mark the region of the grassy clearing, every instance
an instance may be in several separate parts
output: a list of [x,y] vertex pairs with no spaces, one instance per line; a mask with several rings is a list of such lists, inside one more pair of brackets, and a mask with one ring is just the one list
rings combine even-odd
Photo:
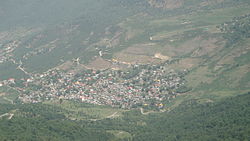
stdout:
[[209,71],[207,67],[202,67],[198,68],[192,72],[188,75],[187,74],[186,79],[188,83],[187,83],[189,87],[193,87],[194,88],[198,86],[203,83],[211,83],[214,78],[211,76],[213,75],[212,72]]
[[16,100],[19,94],[18,91],[15,90],[11,88],[4,86],[2,87],[0,87],[0,103],[8,104],[12,104],[14,100]]
[[188,20],[192,21],[193,24],[197,26],[200,25],[208,25],[219,24],[223,23],[227,21],[229,21],[234,17],[243,15],[250,12],[249,5],[244,5],[237,7],[233,7],[218,9],[214,10],[210,12],[204,11],[205,12],[200,12],[196,14],[188,16],[187,17]]
[[122,114],[125,110],[116,108],[114,108],[107,106],[100,106],[89,104],[81,103],[65,100],[60,105],[58,101],[52,101],[54,102],[49,101],[44,103],[45,104],[52,105],[56,104],[59,107],[65,110],[71,112],[69,113],[64,113],[66,116],[67,117],[71,119],[84,120],[84,119],[99,120],[107,118],[113,118],[121,116]]
[[0,103],[3,104],[10,104],[10,102],[5,99],[3,98],[5,97],[0,97]]
[[129,133],[125,131],[114,130],[110,130],[106,132],[113,134],[115,137],[116,138],[109,141],[118,141],[124,139],[125,140],[129,140],[127,141],[132,140],[132,135]]

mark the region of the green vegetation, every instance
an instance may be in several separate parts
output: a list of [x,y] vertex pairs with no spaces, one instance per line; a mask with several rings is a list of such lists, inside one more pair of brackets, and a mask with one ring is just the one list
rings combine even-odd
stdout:
[[[249,104],[246,99],[249,99],[249,94],[247,95],[239,96],[235,98],[231,98],[221,102],[217,103],[206,103],[201,105],[197,104],[196,100],[186,102],[182,104],[176,109],[167,114],[167,113],[161,115],[155,116],[150,117],[147,122],[147,126],[149,126],[148,133],[147,131],[133,139],[138,140],[150,140],[154,139],[159,140],[214,140],[249,140],[249,127],[248,127],[250,120],[246,117],[250,114],[249,111]],[[153,128],[159,130],[152,130]]]
[[20,70],[17,69],[18,66],[17,65],[12,63],[13,62],[8,62],[0,64],[0,81],[2,80],[6,80],[6,79],[15,77],[16,78],[20,78],[27,77],[27,75]]
[[1,104],[1,114],[8,113],[14,114],[13,118],[8,120],[8,116],[1,117],[0,122],[1,139],[6,140],[94,140],[117,140],[131,140],[142,141],[161,140],[205,140],[248,140],[250,130],[249,126],[250,122],[249,118],[250,114],[249,104],[250,94],[239,95],[241,96],[228,98],[218,102],[206,101],[202,101],[194,99],[183,102],[180,106],[169,112],[151,114],[147,115],[142,115],[139,111],[134,110],[123,113],[123,116],[113,119],[105,119],[96,121],[92,121],[87,119],[78,121],[69,120],[64,114],[66,110],[56,106],[40,104],[33,104],[11,105]]
[[54,105],[58,105],[54,107],[63,109],[69,112],[64,114],[66,115],[65,116],[70,119],[77,120],[89,119],[94,120],[101,120],[107,118],[113,118],[120,117],[123,111],[124,112],[126,111],[124,110],[107,106],[99,106],[91,104],[80,103],[77,101],[72,101],[62,100],[61,104],[57,104],[61,102],[56,101],[54,102],[44,102],[44,103],[52,106]]
[[248,38],[250,37],[250,14],[238,17],[236,17],[232,20],[234,21],[227,22],[223,25],[220,28],[222,32],[225,32],[224,38],[228,40],[228,42],[226,46],[233,45],[243,39]]
[[[4,21],[1,28],[8,32],[10,27],[15,26],[8,23],[16,23],[17,30],[11,30],[11,38],[5,38],[0,43],[5,45],[7,41],[19,40],[22,43],[11,53],[12,59],[16,60],[17,64],[12,64],[11,71],[0,72],[0,77],[4,79],[11,77],[20,77],[22,72],[18,70],[14,71],[14,67],[20,65],[17,63],[21,60],[25,69],[29,72],[40,73],[55,67],[75,58],[80,58],[80,63],[87,64],[93,60],[95,56],[99,56],[98,51],[102,50],[104,54],[103,58],[108,59],[114,58],[116,54],[130,47],[137,46],[142,46],[146,44],[155,43],[151,49],[145,49],[142,55],[147,56],[151,56],[155,53],[159,52],[170,57],[179,57],[184,56],[193,51],[200,42],[196,41],[192,44],[188,42],[194,40],[198,37],[205,39],[209,36],[217,36],[210,33],[218,32],[215,27],[236,17],[249,13],[249,2],[242,0],[237,1],[232,0],[220,2],[214,0],[210,2],[205,1],[189,0],[184,2],[180,0],[181,6],[178,8],[169,9],[150,7],[148,0],[129,0],[125,2],[121,0],[104,0],[106,1],[90,0],[84,1],[78,0],[74,3],[64,1],[62,2],[57,0],[52,2],[47,0],[43,2],[28,1],[20,0],[16,5],[14,1],[8,2],[4,2],[1,6],[2,11],[8,14],[3,17]],[[0,70],[5,70],[5,64],[0,64]],[[134,58],[139,55],[133,54],[128,57]],[[164,3],[164,1],[159,1],[149,0],[158,3]],[[26,16],[27,20],[19,19]],[[149,41],[150,37],[153,37],[153,41]],[[124,57],[125,61],[130,59]],[[62,13],[61,9],[65,9]],[[109,48],[110,42],[112,46]],[[8,9],[5,7],[12,7]]]
[[[90,122],[85,122],[83,123],[70,120],[63,115],[69,112],[56,106],[52,106],[41,104],[33,104],[11,105],[1,104],[1,115],[5,113],[9,113],[13,114],[13,118],[9,119],[8,115],[0,118],[1,135],[0,136],[1,140],[59,140],[57,141],[66,140],[87,140],[85,141],[107,140],[113,136],[109,133],[102,129],[88,127],[87,123],[92,123]],[[70,114],[75,114],[74,112]]]
[[4,87],[0,87],[0,104],[4,104],[3,103],[7,104],[11,104],[19,100],[18,99],[19,92],[9,87],[3,86]]

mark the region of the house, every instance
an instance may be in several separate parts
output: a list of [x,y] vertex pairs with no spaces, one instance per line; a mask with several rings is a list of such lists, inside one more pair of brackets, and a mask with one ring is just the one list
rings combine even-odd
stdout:
[[15,79],[13,78],[9,78],[8,81],[10,83],[15,84]]
[[25,81],[28,83],[33,82],[33,79],[30,79],[30,78]]

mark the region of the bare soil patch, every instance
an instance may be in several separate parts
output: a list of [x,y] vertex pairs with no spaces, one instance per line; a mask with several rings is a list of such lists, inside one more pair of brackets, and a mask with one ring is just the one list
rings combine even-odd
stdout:
[[5,96],[7,94],[5,93],[0,93],[0,96]]
[[97,58],[93,61],[88,64],[87,67],[90,68],[99,70],[104,69],[111,68],[112,66],[112,64],[108,61],[107,61],[100,57]]
[[171,65],[172,68],[181,69],[190,69],[199,65],[200,62],[202,62],[202,59],[198,58],[187,58],[183,59],[178,62]]
[[[155,57],[155,54],[159,54],[160,50],[158,46],[156,44],[152,43],[147,43],[149,44],[137,44],[133,46],[129,47],[126,49],[120,52],[115,54],[114,57],[114,58],[120,62],[126,62],[132,64],[139,63],[143,64],[148,63],[159,63],[163,60]],[[166,58],[167,57],[161,54],[161,58],[162,57]]]

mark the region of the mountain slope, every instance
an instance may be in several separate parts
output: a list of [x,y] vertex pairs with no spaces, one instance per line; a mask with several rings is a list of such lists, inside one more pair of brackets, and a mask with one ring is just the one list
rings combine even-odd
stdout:
[[[128,111],[123,113],[122,116],[114,119],[105,119],[98,121],[85,120],[77,121],[67,119],[64,115],[69,113],[73,116],[75,114],[81,114],[76,112],[72,113],[63,109],[53,106],[49,106],[41,104],[9,105],[5,105],[1,104],[0,116],[0,137],[4,140],[100,140],[104,141],[109,140],[131,140],[142,141],[161,140],[192,140],[197,141],[202,140],[206,141],[211,140],[248,140],[250,129],[248,125],[250,124],[249,118],[250,114],[249,104],[250,96],[249,94],[245,94],[239,96],[226,99],[219,102],[212,103],[208,101],[204,103],[198,99],[184,102],[177,108],[169,112],[145,115],[143,115],[138,111]],[[85,108],[88,108],[88,105],[80,105]],[[9,114],[13,114],[11,120]]]
[[250,131],[249,127],[250,71],[250,0],[102,0],[74,0],[74,2],[65,0],[9,0],[0,2],[0,115],[0,140],[107,140],[111,141],[126,140],[208,140],[249,140]]
[[[127,69],[132,64],[159,64],[170,61],[170,68],[181,71],[185,70],[189,72],[185,77],[186,81],[186,87],[193,90],[189,94],[195,97],[201,93],[215,93],[220,90],[222,93],[230,91],[235,94],[249,90],[249,32],[248,27],[249,1],[245,0],[238,1],[234,0],[222,1],[218,0],[210,1],[198,1],[194,0],[180,1],[161,0],[157,1],[152,0],[148,1],[141,0],[117,1],[113,0],[97,1],[77,1],[74,3],[64,1],[60,2],[56,1],[19,1],[17,6],[15,0],[4,2],[1,8],[1,17],[7,22],[16,23],[7,27],[2,24],[4,29],[1,33],[0,68],[0,79],[5,80],[13,77],[19,79],[26,78],[31,78],[54,68],[70,68],[78,63],[77,69],[95,68],[104,69],[110,68],[117,69]],[[156,5],[164,4],[173,8],[162,8]],[[40,4],[47,5],[50,9],[39,7]],[[31,22],[38,19],[38,24]],[[8,10],[4,7],[13,7]],[[32,10],[36,14],[30,14]],[[22,17],[28,17],[25,21]],[[235,19],[241,22],[236,23]],[[13,16],[17,14],[18,18]]]

